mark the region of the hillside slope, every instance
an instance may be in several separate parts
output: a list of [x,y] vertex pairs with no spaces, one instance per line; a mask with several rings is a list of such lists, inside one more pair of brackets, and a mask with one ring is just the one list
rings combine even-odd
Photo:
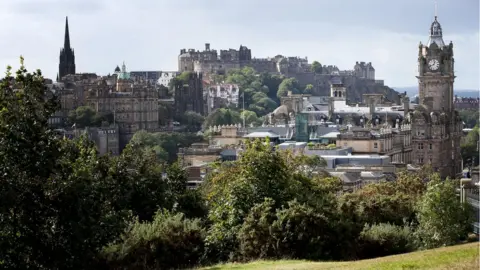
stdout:
[[245,264],[227,264],[204,268],[212,270],[223,269],[283,269],[281,270],[293,269],[382,269],[386,270],[391,269],[479,269],[479,243],[470,243],[461,245],[397,255],[373,259],[350,262],[313,262],[289,260],[275,261],[261,261]]

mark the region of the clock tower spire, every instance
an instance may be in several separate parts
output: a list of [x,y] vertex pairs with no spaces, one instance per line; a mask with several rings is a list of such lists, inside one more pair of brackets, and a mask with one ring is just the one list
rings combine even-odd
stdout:
[[453,112],[453,85],[455,77],[454,72],[453,43],[445,45],[443,38],[443,31],[436,15],[432,23],[430,29],[430,35],[426,45],[420,44],[419,48],[418,69],[419,95],[420,103],[430,110],[438,112]]
[[412,162],[418,166],[429,165],[443,177],[457,177],[462,170],[460,148],[460,142],[463,126],[458,113],[454,108],[453,99],[453,89],[455,77],[454,70],[453,43],[445,44],[443,38],[443,29],[438,19],[435,2],[435,16],[430,28],[430,34],[427,44],[420,43],[418,49],[418,70],[419,104],[412,115],[412,155],[417,158]]

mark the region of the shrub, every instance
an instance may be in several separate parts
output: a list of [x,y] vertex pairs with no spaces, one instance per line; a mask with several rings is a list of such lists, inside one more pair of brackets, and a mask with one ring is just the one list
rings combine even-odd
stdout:
[[103,255],[106,265],[104,268],[113,269],[165,269],[191,267],[198,264],[204,251],[204,244],[205,232],[202,227],[199,219],[186,219],[183,214],[172,215],[164,210],[164,212],[158,211],[152,223],[145,223],[135,222],[123,236],[119,243],[111,245],[104,250]]
[[370,225],[366,224],[360,235],[359,243],[360,247],[359,257],[364,258],[371,258],[391,255],[409,252],[413,251],[415,248],[414,242],[415,240],[413,230],[408,226],[399,226],[387,223],[379,223],[381,224]]

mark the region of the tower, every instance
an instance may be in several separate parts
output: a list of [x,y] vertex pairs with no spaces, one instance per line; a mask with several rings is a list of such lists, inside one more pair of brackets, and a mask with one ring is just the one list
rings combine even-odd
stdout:
[[69,28],[68,23],[68,17],[66,17],[65,27],[64,46],[61,50],[60,52],[59,63],[59,71],[57,80],[60,80],[65,76],[69,74],[75,74],[75,60],[74,51],[70,46]]
[[426,45],[420,44],[418,50],[418,63],[419,105],[412,116],[412,138],[414,165],[429,165],[443,177],[456,177],[461,171],[460,138],[463,126],[458,114],[454,109],[453,102],[453,86],[455,78],[454,71],[453,44],[444,45],[442,28],[435,12],[435,16],[430,28],[430,35]]

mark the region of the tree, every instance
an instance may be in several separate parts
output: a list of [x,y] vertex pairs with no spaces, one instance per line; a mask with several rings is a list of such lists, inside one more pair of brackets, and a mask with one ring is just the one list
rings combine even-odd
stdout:
[[102,125],[102,123],[113,123],[113,113],[97,113],[91,108],[87,106],[80,106],[75,110],[70,112],[68,117],[68,121],[72,126],[74,123],[77,128],[92,127],[97,127]]
[[416,233],[420,247],[425,248],[433,248],[455,244],[459,241],[466,238],[471,228],[472,220],[470,204],[461,204],[457,196],[455,181],[447,179],[443,182],[437,174],[436,177],[428,183],[427,190],[418,204],[418,211],[417,218],[419,224]]
[[200,130],[203,123],[205,119],[203,116],[195,112],[191,111],[186,111],[181,122],[187,125],[187,131],[191,132]]
[[204,123],[204,128],[208,129],[208,128],[212,126],[237,124],[242,122],[239,112],[230,109],[220,108],[221,109],[217,109],[207,116]]
[[145,151],[150,152],[156,152],[159,162],[166,162],[173,163],[177,158],[177,152],[180,147],[188,147],[193,143],[202,141],[204,139],[202,137],[195,134],[189,133],[150,133],[142,130],[135,133],[129,143],[131,145],[135,145],[141,148]]
[[322,65],[317,61],[313,61],[311,65],[311,71],[317,74],[321,74],[322,72]]
[[111,164],[108,157],[99,157],[93,144],[84,139],[76,141],[69,141],[57,138],[48,125],[48,118],[59,108],[57,99],[46,88],[40,70],[28,74],[21,57],[21,65],[14,78],[9,67],[5,78],[1,80],[0,90],[0,153],[0,242],[2,249],[0,253],[0,263],[3,269],[90,269],[101,247],[114,240],[125,227],[127,218],[127,212],[115,210],[115,179],[109,176]]
[[312,94],[314,88],[312,84],[308,84],[308,86],[307,84],[303,92],[305,94]]
[[285,78],[279,86],[278,93],[277,91],[277,96],[279,99],[283,96],[287,96],[288,92],[290,91],[294,94],[300,93],[299,92],[298,87],[299,89],[298,81],[294,78]]
[[245,123],[247,126],[252,125],[257,125],[261,124],[259,121],[259,119],[254,111],[252,111],[246,110],[241,113],[241,118],[243,122],[243,118],[245,118]]
[[464,141],[461,145],[461,153],[463,161],[466,166],[471,165],[475,166],[479,164],[479,151],[478,147],[479,147],[478,143],[480,138],[479,135],[479,128],[477,124],[469,133],[468,133]]

